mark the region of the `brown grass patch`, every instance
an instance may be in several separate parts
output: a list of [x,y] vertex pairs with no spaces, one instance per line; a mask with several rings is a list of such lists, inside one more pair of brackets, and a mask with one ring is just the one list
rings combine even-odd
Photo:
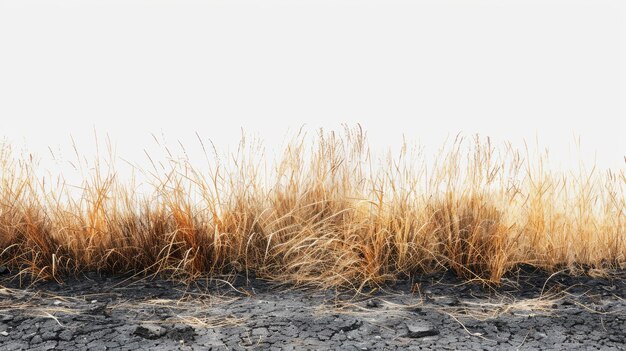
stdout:
[[451,269],[464,278],[496,282],[516,263],[528,263],[548,269],[589,266],[596,271],[626,263],[624,171],[585,171],[582,167],[579,173],[548,171],[545,157],[524,154],[507,144],[495,148],[488,139],[475,138],[471,143],[460,137],[443,149],[433,162],[427,162],[422,151],[405,147],[396,155],[373,161],[363,131],[358,128],[344,133],[320,133],[311,146],[300,133],[286,148],[282,159],[273,164],[263,158],[261,147],[243,139],[237,152],[227,158],[209,157],[207,167],[198,167],[184,156],[174,156],[166,146],[165,160],[150,159],[153,168],[138,170],[152,190],[139,193],[134,182],[124,183],[118,179],[113,154],[105,165],[99,159],[85,165],[86,172],[82,184],[72,187],[60,177],[53,182],[41,176],[34,158],[15,158],[9,144],[0,148],[0,264],[9,267],[13,273],[45,279],[88,271],[163,273],[175,277],[253,272],[260,276],[282,282],[323,287],[343,286],[358,289],[426,271]]

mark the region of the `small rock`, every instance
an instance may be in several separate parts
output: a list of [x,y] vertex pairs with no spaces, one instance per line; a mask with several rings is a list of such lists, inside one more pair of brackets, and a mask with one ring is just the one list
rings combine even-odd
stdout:
[[366,302],[366,307],[372,308],[376,308],[380,307],[382,303],[381,302],[379,299],[373,298],[375,299],[371,299]]
[[443,305],[450,306],[458,306],[460,303],[459,299],[458,299],[454,297],[444,297],[440,299],[439,300],[438,302]]
[[0,331],[0,335],[4,336],[8,336],[9,335],[7,331],[2,331],[1,333]]
[[56,300],[52,303],[57,306],[61,304],[62,302],[58,300]]
[[413,338],[421,338],[425,337],[438,335],[439,331],[430,324],[425,322],[418,322],[414,323],[407,323],[406,325],[408,332],[406,337]]
[[149,324],[145,324],[137,327],[133,334],[141,337],[147,339],[157,339],[162,336],[166,334],[166,329],[160,326],[156,325]]

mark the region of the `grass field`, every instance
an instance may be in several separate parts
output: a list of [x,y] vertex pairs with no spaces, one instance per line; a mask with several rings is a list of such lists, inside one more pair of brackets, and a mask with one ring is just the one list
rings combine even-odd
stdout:
[[82,184],[72,188],[61,179],[44,179],[33,157],[18,158],[5,143],[0,150],[0,266],[7,266],[12,274],[39,279],[56,279],[86,271],[104,271],[114,273],[162,273],[168,277],[188,279],[199,276],[252,272],[257,276],[291,284],[319,287],[362,288],[425,272],[448,269],[465,278],[495,283],[516,264],[526,263],[550,270],[570,269],[574,272],[599,272],[626,264],[625,170],[600,170],[590,165],[572,172],[550,169],[546,157],[514,148],[508,144],[492,145],[489,139],[459,138],[447,144],[432,160],[419,149],[406,147],[393,155],[371,155],[364,132],[358,128],[338,133],[320,133],[312,143],[301,134],[293,138],[277,161],[267,159],[257,146],[243,139],[239,149],[228,157],[213,157],[213,149],[204,144],[207,165],[194,165],[187,157],[167,152],[162,161],[148,156],[153,166],[135,171],[149,191],[138,192],[136,182],[119,179],[115,170],[115,157],[109,154],[112,164],[99,159],[90,161]]

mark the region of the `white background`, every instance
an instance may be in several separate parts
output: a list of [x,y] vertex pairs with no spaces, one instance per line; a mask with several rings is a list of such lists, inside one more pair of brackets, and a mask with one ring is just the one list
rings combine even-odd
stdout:
[[520,144],[523,139],[549,148],[555,163],[566,163],[578,155],[573,142],[580,135],[585,163],[596,159],[600,167],[623,168],[626,151],[626,11],[622,1],[331,1],[269,0],[247,1],[92,1],[0,1],[0,137],[43,157],[49,157],[48,146],[62,159],[71,159],[71,135],[84,155],[94,152],[94,129],[101,138],[108,133],[120,156],[137,163],[146,159],[142,151],[154,144],[151,133],[163,134],[171,145],[179,141],[198,151],[195,133],[223,148],[236,147],[242,128],[248,133],[259,135],[270,148],[283,142],[285,134],[305,124],[307,130],[339,128],[341,122],[363,125],[375,150],[397,147],[403,136],[433,150],[458,132],[470,136],[474,133]]

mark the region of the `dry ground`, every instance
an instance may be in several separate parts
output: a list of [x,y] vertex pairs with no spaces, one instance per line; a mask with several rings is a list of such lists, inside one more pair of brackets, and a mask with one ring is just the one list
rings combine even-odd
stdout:
[[417,280],[400,282],[385,289],[357,295],[334,290],[320,291],[286,289],[258,279],[240,277],[230,282],[199,280],[187,285],[156,279],[128,279],[91,275],[60,285],[53,283],[41,283],[24,289],[17,287],[17,282],[5,280],[0,295],[0,347],[4,350],[167,350],[171,349],[190,350],[415,350],[424,349],[529,350],[615,350],[622,349],[626,340],[626,286],[623,271],[612,278],[573,277],[563,274],[551,275],[524,267],[518,273],[507,275],[502,286],[491,288],[462,281],[449,274],[422,276]]

